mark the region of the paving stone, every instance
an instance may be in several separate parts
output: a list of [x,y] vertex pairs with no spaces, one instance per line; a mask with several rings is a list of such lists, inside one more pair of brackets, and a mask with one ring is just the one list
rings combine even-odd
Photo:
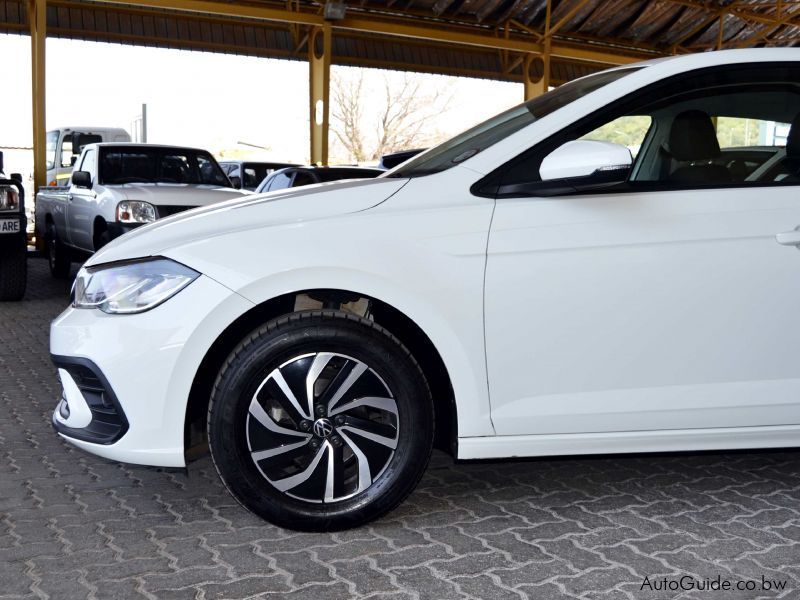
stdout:
[[[724,599],[800,598],[800,453],[785,451],[617,457],[567,458],[460,463],[437,451],[418,489],[403,506],[380,521],[356,530],[322,534],[297,533],[268,525],[238,505],[222,486],[208,456],[189,465],[188,473],[116,463],[86,454],[59,439],[49,421],[60,391],[48,353],[48,324],[66,306],[70,284],[50,279],[44,259],[31,259],[27,300],[0,304],[0,536],[0,599],[146,599],[247,598],[334,600],[377,598],[384,600],[506,599],[565,600],[666,600],[667,596],[640,591],[643,576],[664,577],[667,573],[760,580],[761,576],[788,581],[782,594],[736,593]],[[679,600],[713,600],[714,596],[686,592]]]

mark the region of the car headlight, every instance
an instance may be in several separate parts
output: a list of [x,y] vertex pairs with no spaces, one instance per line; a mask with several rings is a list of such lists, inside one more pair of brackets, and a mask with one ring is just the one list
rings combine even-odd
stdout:
[[5,211],[19,210],[19,193],[15,187],[11,186],[0,186],[0,210]]
[[114,314],[128,314],[144,312],[157,306],[176,294],[197,278],[199,273],[181,264],[166,258],[155,258],[81,268],[76,278],[73,290],[73,308],[98,308],[104,312]]
[[156,209],[152,204],[143,201],[130,200],[119,202],[117,206],[117,222],[130,224],[133,223],[149,223],[155,221],[157,217]]

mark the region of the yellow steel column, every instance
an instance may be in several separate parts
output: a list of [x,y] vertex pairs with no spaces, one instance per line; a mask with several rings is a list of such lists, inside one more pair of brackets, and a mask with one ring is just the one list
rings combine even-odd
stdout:
[[524,94],[524,100],[527,101],[547,91],[549,77],[545,77],[545,73],[536,80],[531,75],[533,71],[535,62],[541,64],[543,70],[547,69],[547,64],[541,56],[537,55],[527,55],[522,66],[523,72]]
[[[526,101],[532,98],[548,91],[550,83],[551,44],[552,40],[551,24],[552,0],[548,0],[546,6],[545,29],[543,41],[543,51],[541,56],[532,55],[528,55],[523,64],[524,97]],[[534,61],[541,63],[542,74],[541,78],[535,81],[531,77],[531,73]],[[563,23],[563,19],[557,26],[558,27]]]
[[329,102],[331,51],[331,26],[327,23],[320,27],[314,27],[311,31],[308,44],[310,77],[310,159],[311,164],[322,165],[328,165]]
[[32,98],[33,140],[34,156],[34,188],[38,191],[39,187],[46,186],[46,112],[45,108],[46,92],[45,76],[46,8],[46,0],[28,0],[27,10],[31,38]]

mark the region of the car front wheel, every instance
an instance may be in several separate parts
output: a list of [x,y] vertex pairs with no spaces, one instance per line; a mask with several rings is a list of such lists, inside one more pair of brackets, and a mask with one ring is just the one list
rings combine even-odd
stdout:
[[324,531],[358,526],[391,511],[411,493],[427,467],[434,433],[432,404],[427,383],[416,361],[396,338],[373,322],[341,311],[310,311],[281,317],[256,330],[238,345],[221,369],[212,394],[208,420],[209,443],[214,464],[228,489],[249,510],[277,525],[297,530]]

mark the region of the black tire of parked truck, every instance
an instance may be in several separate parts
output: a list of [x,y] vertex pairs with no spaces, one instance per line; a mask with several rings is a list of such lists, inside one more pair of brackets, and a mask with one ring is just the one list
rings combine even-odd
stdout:
[[373,322],[345,312],[324,310],[295,313],[274,319],[248,335],[231,353],[221,369],[213,389],[208,416],[208,437],[213,462],[226,487],[244,507],[274,524],[294,530],[329,531],[360,526],[391,511],[411,493],[425,471],[431,452],[434,428],[433,406],[428,386],[417,362],[396,337]]
[[27,279],[27,247],[26,238],[14,234],[14,239],[7,241],[0,246],[0,301],[19,301],[24,297]]
[[58,235],[53,225],[49,225],[47,229],[46,238],[46,254],[48,261],[50,272],[53,277],[60,279],[64,279],[68,278],[70,274],[71,262],[70,250],[65,244],[58,239]]

